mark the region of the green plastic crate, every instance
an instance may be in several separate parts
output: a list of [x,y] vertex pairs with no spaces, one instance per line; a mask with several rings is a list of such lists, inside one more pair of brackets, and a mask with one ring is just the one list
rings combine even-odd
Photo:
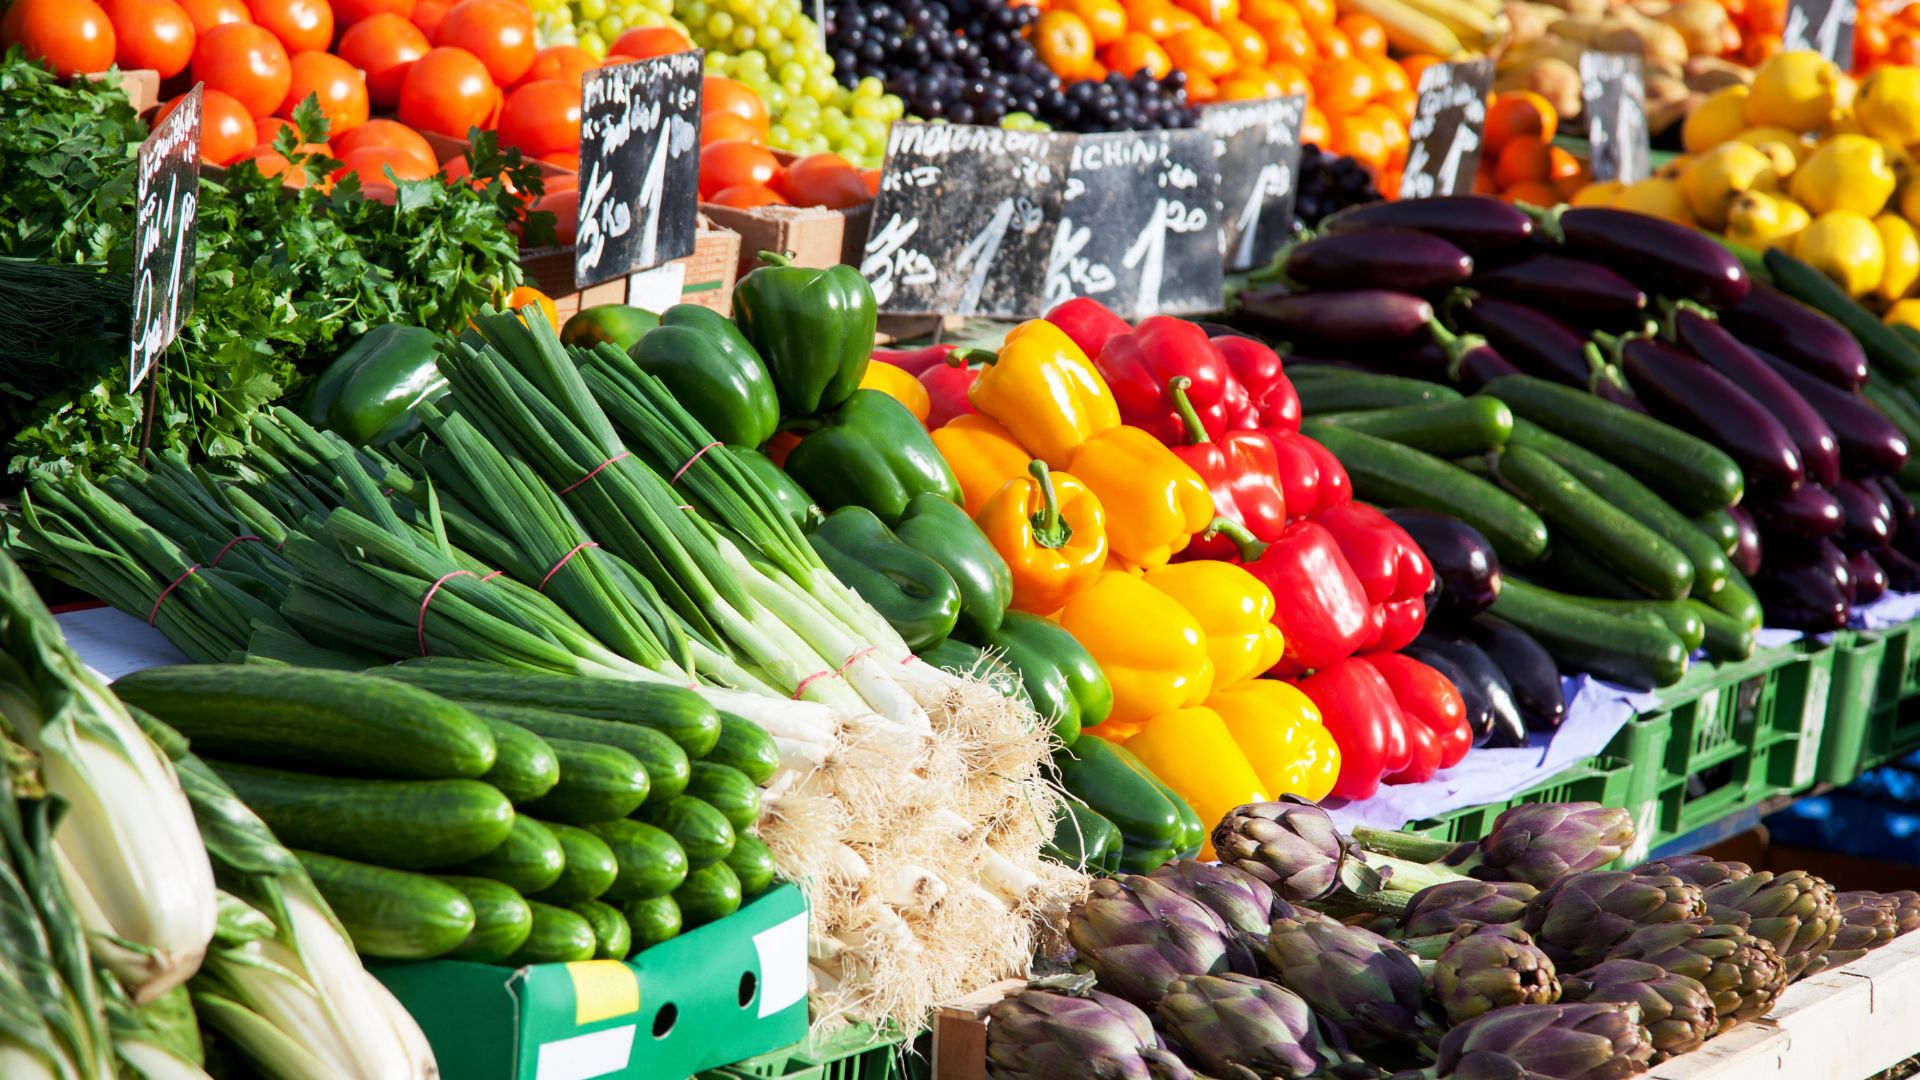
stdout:
[[1912,621],[1898,626],[1875,632],[1874,636],[1885,641],[1884,658],[1879,672],[1878,689],[1878,707],[1888,707],[1920,696],[1920,621]]
[[894,1080],[905,1076],[902,1059],[906,1040],[900,1037],[877,1034],[870,1025],[856,1024],[828,1036],[817,1036],[790,1047],[702,1074],[702,1080],[740,1080],[744,1078],[780,1078],[784,1080]]
[[1826,726],[1824,730],[1816,780],[1841,787],[1853,781],[1868,767],[1873,726],[1888,702],[1897,703],[1901,696],[1899,688],[1910,676],[1907,649],[1915,637],[1910,631],[1889,636],[1867,632],[1846,632],[1835,636],[1833,647],[1833,673]]
[[1514,806],[1531,803],[1570,801],[1590,801],[1632,808],[1632,763],[1623,759],[1602,756],[1585,760],[1504,802],[1466,808],[1406,826],[1406,831],[1452,842],[1473,841],[1485,836],[1500,813]]

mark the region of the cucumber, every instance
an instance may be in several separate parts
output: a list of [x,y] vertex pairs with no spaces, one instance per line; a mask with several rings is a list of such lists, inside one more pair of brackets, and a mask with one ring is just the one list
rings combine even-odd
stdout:
[[634,756],[612,746],[570,739],[546,738],[561,764],[560,782],[547,794],[527,805],[526,810],[542,819],[581,825],[624,818],[644,802],[649,792],[649,774]]
[[[1300,367],[1288,371],[1305,413],[1310,414],[1399,407],[1457,400],[1462,396],[1456,391],[1441,385],[1407,377],[1331,368]],[[1309,370],[1314,374],[1301,375]]]
[[631,953],[631,930],[621,911],[602,902],[591,900],[572,905],[568,909],[584,918],[593,930],[596,941],[595,959],[625,960]]
[[509,885],[524,895],[534,895],[550,887],[560,878],[564,865],[564,855],[560,843],[551,830],[533,818],[521,814],[515,816],[506,839],[493,850],[480,857],[456,867],[454,871],[462,875],[484,877]]
[[680,911],[683,928],[690,929],[721,919],[737,911],[742,901],[741,885],[736,875],[724,862],[717,862],[689,874],[685,882],[672,895]]
[[515,805],[528,803],[549,792],[560,779],[560,766],[551,747],[536,734],[512,723],[481,717],[496,741],[496,756],[494,766],[480,778],[495,787]]
[[582,916],[570,910],[536,901],[528,901],[532,916],[532,929],[525,943],[504,962],[509,966],[516,967],[548,963],[570,963],[594,959],[597,947],[597,939],[591,924]]
[[1617,464],[1667,499],[1676,508],[1693,515],[1737,505],[1745,487],[1741,471],[1730,457],[1712,444],[1657,420],[1574,388],[1526,375],[1505,375],[1489,382],[1479,392],[1505,401],[1516,417],[1526,419]]
[[1819,311],[1840,324],[1858,341],[1873,367],[1898,380],[1920,378],[1920,350],[1858,303],[1822,272],[1783,251],[1769,249],[1764,261],[1773,274],[1777,287],[1791,297]]
[[1589,672],[1594,676],[1642,690],[1673,684],[1685,674],[1688,654],[1679,638],[1664,627],[1600,612],[1574,598],[1513,579],[1507,579],[1490,612],[1530,633],[1547,648],[1564,670]]
[[1181,829],[1175,843],[1175,853],[1178,858],[1194,858],[1207,840],[1207,828],[1189,802],[1163,782],[1134,755],[1122,746],[1116,746],[1114,756],[1129,768],[1148,780],[1155,786],[1174,808]]
[[220,665],[156,666],[124,676],[113,684],[116,696],[155,715],[189,739],[196,753],[244,763],[347,770],[366,775],[413,779],[480,778],[495,764],[496,747],[485,725],[460,706],[424,690],[367,675],[269,665]]
[[1571,541],[1640,590],[1657,599],[1678,599],[1687,595],[1693,584],[1693,567],[1683,552],[1622,509],[1603,499],[1545,454],[1528,446],[1513,446],[1498,456],[1493,465],[1499,481],[1533,507],[1547,523],[1556,544]]
[[1705,622],[1694,608],[1706,606],[1685,600],[1630,600],[1608,599],[1569,595],[1569,600],[1607,614],[1644,621],[1663,627],[1675,635],[1690,655],[1702,645],[1706,633]]
[[598,898],[611,887],[617,874],[617,865],[611,850],[605,842],[588,830],[567,824],[545,823],[559,842],[563,852],[564,864],[560,877],[554,884],[531,898],[559,906],[571,906]]
[[1450,514],[1476,528],[1492,543],[1502,561],[1521,566],[1539,559],[1547,551],[1547,527],[1533,510],[1489,480],[1472,475],[1432,455],[1348,429],[1311,422],[1302,431],[1320,442],[1340,460],[1351,480],[1354,497],[1383,506],[1424,508]]
[[506,840],[514,820],[513,807],[499,791],[477,780],[387,780],[345,779],[209,760],[209,764],[285,845],[396,869],[448,867],[482,856]]
[[461,946],[476,926],[475,908],[458,888],[427,875],[389,869],[296,849],[295,853],[350,938],[357,952],[372,958],[419,960],[442,956]]
[[[1871,378],[1859,390],[1871,406],[1891,423],[1906,440],[1910,447],[1920,446],[1920,412],[1906,394],[1892,384]],[[1895,477],[1897,482],[1905,484],[1920,482],[1920,463],[1914,459],[1920,455],[1911,455]]]
[[1684,602],[1702,622],[1704,629],[1703,645],[1712,659],[1723,662],[1744,660],[1752,654],[1757,644],[1757,628],[1702,601],[1690,599]]
[[1562,543],[1556,545],[1546,561],[1534,569],[1539,572],[1536,583],[1549,584],[1572,596],[1630,601],[1647,599],[1645,593],[1625,583],[1619,575],[1605,567],[1576,544]]
[[636,812],[637,819],[657,827],[673,837],[686,854],[688,870],[696,871],[723,860],[731,850],[735,839],[735,833],[730,821],[716,809],[698,798],[683,795],[663,805],[647,806]]
[[975,646],[950,637],[944,641],[917,651],[919,659],[938,669],[957,675],[970,676],[985,683],[1006,698],[1032,705],[1023,685],[1020,674],[997,651],[989,653]]
[[702,761],[692,763],[690,779],[686,793],[705,802],[720,812],[734,828],[736,834],[753,827],[759,817],[761,805],[761,792],[745,774],[729,766]]
[[548,740],[564,739],[612,747],[633,756],[646,771],[650,787],[644,799],[664,801],[683,793],[689,774],[689,757],[685,751],[662,733],[645,727],[533,708],[480,704],[474,707],[475,714],[486,718],[515,724]]
[[755,835],[743,832],[736,835],[735,845],[725,861],[738,878],[743,896],[750,898],[759,895],[772,885],[777,870],[771,852],[763,841]]
[[721,732],[714,747],[705,755],[704,760],[738,769],[757,785],[763,784],[772,778],[779,765],[778,749],[772,737],[754,722],[731,714],[720,713]]
[[1392,408],[1315,415],[1315,422],[1332,424],[1447,458],[1489,452],[1505,446],[1511,434],[1513,423],[1512,412],[1496,398],[1476,397]]
[[1756,631],[1763,625],[1764,613],[1754,590],[1743,574],[1732,568],[1726,588],[1704,600],[1709,606],[1736,619],[1740,624]]
[[677,936],[682,929],[682,916],[672,896],[661,896],[655,898],[631,901],[622,906],[622,913],[629,926],[632,948],[636,953],[646,948]]
[[693,691],[661,683],[606,679],[586,679],[565,675],[505,669],[496,664],[448,658],[425,658],[379,668],[381,677],[402,681],[457,701],[519,706],[641,726],[667,735],[692,758],[703,758],[712,750],[720,734],[720,719],[714,708]]
[[625,820],[592,826],[590,830],[608,846],[618,866],[616,879],[603,895],[607,900],[617,902],[654,898],[668,895],[684,881],[689,871],[687,855],[674,838],[662,830],[640,821]]
[[486,963],[499,963],[523,946],[532,929],[532,915],[527,900],[509,886],[491,879],[461,876],[440,876],[436,879],[459,890],[473,907],[475,917],[473,929],[462,943],[448,954],[451,958]]
[[1724,509],[1693,517],[1691,522],[1697,530],[1709,538],[1724,555],[1730,558],[1737,553],[1740,538],[1739,525],[1729,510]]

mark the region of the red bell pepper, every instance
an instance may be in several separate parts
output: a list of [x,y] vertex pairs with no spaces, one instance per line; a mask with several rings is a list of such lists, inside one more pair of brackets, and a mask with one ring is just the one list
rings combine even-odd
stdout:
[[1397,652],[1413,642],[1423,630],[1427,617],[1426,601],[1424,596],[1394,601],[1378,606],[1380,631],[1361,651],[1368,654]]
[[[1400,772],[1411,764],[1411,748],[1404,729],[1405,720],[1385,679],[1370,664],[1348,660],[1337,663],[1295,683],[1321,710],[1323,724],[1341,750],[1340,773],[1330,794],[1355,800],[1371,797],[1388,774]],[[1396,730],[1402,749],[1396,761],[1393,753]]]
[[1316,505],[1309,509],[1300,509],[1298,513],[1310,515],[1324,509],[1352,502],[1352,488],[1350,479],[1343,465],[1333,453],[1315,440],[1302,436],[1306,449],[1315,462],[1319,477],[1319,493]]
[[949,356],[946,361],[926,369],[917,376],[928,392],[930,409],[926,424],[929,430],[936,430],[957,416],[977,412],[968,397],[968,390],[980,373],[979,366]]
[[[1188,400],[1186,376],[1177,376],[1170,381],[1169,393],[1181,418],[1185,438],[1171,444],[1174,453],[1194,469],[1209,486],[1217,515],[1245,527],[1259,542],[1270,543],[1278,538],[1287,522],[1286,494],[1280,478],[1280,463],[1268,434],[1257,431],[1229,431],[1215,440],[1208,435]],[[1201,533],[1178,556],[1181,562],[1193,559],[1232,560],[1239,550],[1230,538]]]
[[907,350],[878,347],[873,350],[871,356],[873,360],[886,362],[916,376],[927,370],[946,364],[947,357],[957,346],[950,344],[938,344],[915,349]]
[[1386,680],[1404,716],[1415,725],[1430,730],[1438,742],[1438,768],[1450,768],[1464,758],[1472,743],[1473,737],[1459,690],[1438,670],[1415,659],[1398,653],[1383,653],[1363,658]]
[[1263,429],[1262,434],[1266,435],[1273,446],[1278,464],[1278,474],[1284,493],[1289,520],[1297,520],[1311,515],[1326,507],[1351,501],[1351,485],[1344,468],[1332,454],[1315,441],[1297,432],[1283,429]]
[[1384,777],[1384,782],[1390,784],[1424,783],[1432,779],[1440,768],[1441,747],[1438,739],[1432,731],[1419,723],[1403,717],[1402,727],[1405,731],[1410,749],[1409,762],[1405,767]]
[[1373,630],[1360,652],[1392,652],[1410,643],[1425,624],[1425,595],[1433,581],[1433,569],[1417,543],[1399,526],[1369,505],[1350,502],[1320,510],[1309,519],[1325,527],[1334,537],[1348,563],[1364,587],[1371,607],[1370,620]]
[[1076,298],[1061,303],[1046,313],[1044,319],[1064,332],[1081,350],[1090,361],[1096,358],[1110,337],[1127,333],[1132,329],[1126,321],[1097,301],[1086,298]]
[[1124,423],[1142,428],[1167,445],[1176,446],[1193,433],[1169,393],[1170,379],[1186,378],[1185,396],[1206,437],[1219,438],[1232,428],[1230,421],[1245,412],[1245,399],[1226,362],[1198,324],[1167,316],[1144,318],[1131,332],[1109,336],[1095,362],[1111,390]]
[[1271,620],[1285,635],[1285,652],[1275,671],[1287,674],[1305,673],[1332,665],[1355,653],[1372,630],[1366,592],[1343,557],[1333,536],[1323,527],[1306,520],[1287,526],[1272,543],[1261,543],[1245,526],[1217,517],[1207,531],[1221,534],[1233,541],[1246,568],[1275,594],[1275,614]]
[[1232,423],[1239,428],[1274,428],[1297,432],[1300,426],[1302,413],[1298,392],[1284,373],[1283,362],[1274,350],[1252,338],[1229,334],[1211,338],[1212,344],[1225,361],[1231,374],[1246,394],[1243,410]]

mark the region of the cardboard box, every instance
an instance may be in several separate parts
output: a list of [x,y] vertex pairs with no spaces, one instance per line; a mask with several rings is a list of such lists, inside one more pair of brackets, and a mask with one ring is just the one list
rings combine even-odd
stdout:
[[789,253],[797,266],[828,267],[842,263],[860,264],[871,219],[872,203],[844,212],[819,207],[805,208],[774,206],[741,209],[701,203],[701,212],[719,226],[740,235],[739,274],[743,275],[757,265],[757,255],[762,250]]
[[374,966],[373,972],[414,1016],[431,1043],[444,1080],[674,1080],[796,1043],[807,1035],[807,913],[800,892],[783,884],[729,917],[652,947],[627,961],[601,960],[519,968],[445,960]]
[[703,219],[697,232],[693,254],[646,272],[579,289],[574,286],[575,247],[552,247],[522,251],[521,266],[528,283],[553,299],[561,323],[583,308],[611,303],[632,305],[656,312],[679,302],[696,303],[730,316],[732,292],[742,238]]
[[1024,979],[1010,979],[991,984],[955,1002],[944,1005],[935,1012],[932,1028],[932,1075],[935,1080],[986,1080],[986,1013],[990,1006],[1028,986]]

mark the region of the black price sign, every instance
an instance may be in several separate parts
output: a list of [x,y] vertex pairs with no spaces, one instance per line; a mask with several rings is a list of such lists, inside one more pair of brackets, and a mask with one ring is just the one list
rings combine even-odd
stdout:
[[699,126],[704,53],[696,50],[594,69],[582,75],[583,98],[580,153],[581,186],[575,262],[575,285],[583,287],[635,273],[693,253],[696,236]]
[[1223,292],[1220,204],[1213,134],[1197,129],[1080,135],[1074,140],[1064,210],[1048,261],[1045,285],[1045,307],[1079,296],[1095,298],[1125,318],[1219,310]]
[[1785,23],[1782,33],[1782,48],[1787,51],[1806,49],[1815,50],[1845,71],[1851,70],[1853,63],[1854,28],[1856,8],[1855,0],[1788,0]]
[[138,151],[132,316],[130,332],[129,391],[138,387],[176,336],[192,304],[201,138],[202,87],[197,84],[155,128]]
[[1645,178],[1651,173],[1649,136],[1645,111],[1642,57],[1637,53],[1603,52],[1589,51],[1581,55],[1580,70],[1590,149],[1590,167],[1594,180],[1632,183]]
[[1492,86],[1493,66],[1489,59],[1432,65],[1424,70],[1420,79],[1415,115],[1409,130],[1410,147],[1399,194],[1402,199],[1470,192],[1478,164],[1487,98]]
[[1282,98],[1220,103],[1204,107],[1200,113],[1200,128],[1214,136],[1221,210],[1220,224],[1225,235],[1225,269],[1238,272],[1267,264],[1290,237],[1301,147],[1299,135],[1306,103],[1302,94]]
[[968,125],[894,123],[861,266],[882,311],[892,314],[945,314],[1015,318],[1036,315],[1055,223],[1059,222],[1072,136]]

